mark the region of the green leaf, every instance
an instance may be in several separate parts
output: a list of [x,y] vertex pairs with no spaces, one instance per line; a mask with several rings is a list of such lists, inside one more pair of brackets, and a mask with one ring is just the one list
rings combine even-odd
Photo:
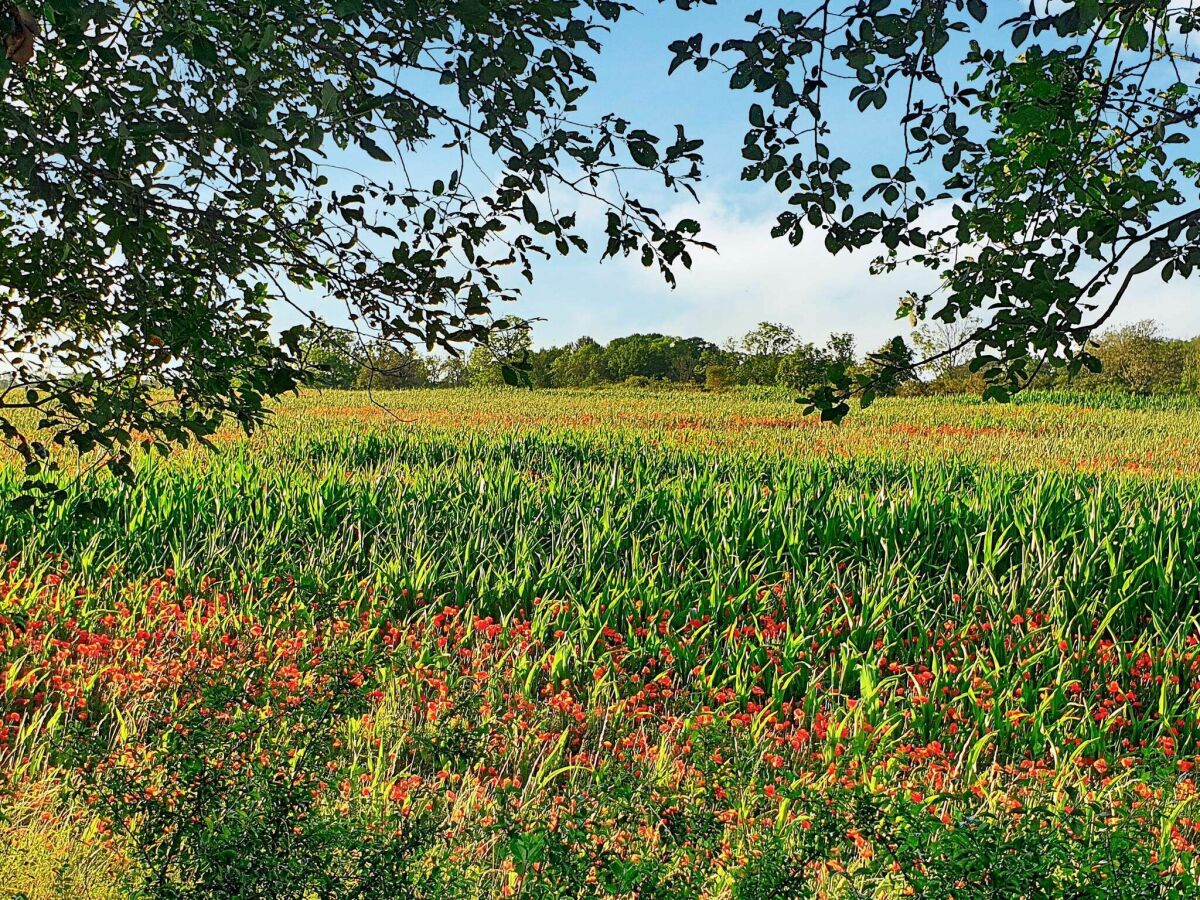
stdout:
[[336,86],[331,82],[326,81],[321,85],[320,92],[320,108],[323,113],[331,111],[337,105],[340,93]]
[[631,141],[628,146],[630,154],[635,163],[645,168],[652,168],[658,163],[659,157],[658,153],[654,146],[648,142],[642,141]]
[[384,162],[392,162],[391,157],[373,139],[366,135],[360,135],[357,140],[362,149],[370,156],[374,159]]
[[535,226],[539,223],[540,219],[537,207],[529,196],[525,195],[522,199],[522,208],[525,221]]
[[1133,266],[1131,270],[1131,275],[1137,275],[1148,271],[1158,265],[1161,261],[1161,257],[1157,250],[1152,249]]
[[1125,35],[1125,43],[1128,48],[1136,52],[1144,51],[1148,47],[1149,37],[1145,25],[1140,20],[1131,24]]
[[531,383],[528,372],[509,363],[503,363],[500,367],[501,375],[505,384],[514,387],[530,387]]
[[1102,9],[1100,0],[1077,0],[1075,7],[1080,21],[1080,25],[1084,27],[1090,26],[1094,22],[1100,17]]

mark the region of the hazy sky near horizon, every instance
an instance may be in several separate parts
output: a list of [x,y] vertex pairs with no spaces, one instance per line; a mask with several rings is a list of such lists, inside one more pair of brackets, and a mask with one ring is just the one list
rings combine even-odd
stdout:
[[[701,74],[685,66],[668,78],[669,42],[702,31],[708,41],[748,33],[743,18],[760,4],[734,2],[685,13],[670,3],[646,3],[641,13],[623,17],[605,40],[605,49],[595,62],[598,79],[580,105],[577,119],[592,120],[613,111],[670,142],[677,122],[685,124],[690,138],[704,138],[704,164],[698,204],[685,193],[669,194],[651,179],[629,185],[632,193],[659,205],[670,222],[686,216],[702,223],[701,237],[717,245],[718,252],[700,252],[691,271],[679,269],[679,287],[670,290],[656,270],[644,269],[637,258],[600,261],[598,252],[536,261],[532,286],[517,276],[524,298],[497,308],[496,313],[544,319],[533,327],[537,346],[565,343],[586,334],[600,341],[635,332],[660,332],[722,341],[766,320],[791,324],[804,339],[820,341],[831,332],[854,332],[865,350],[910,329],[894,318],[898,298],[908,290],[929,288],[932,275],[912,267],[883,277],[869,273],[872,249],[830,256],[818,234],[809,233],[799,248],[769,236],[776,213],[785,208],[786,198],[767,185],[741,183],[741,147],[748,105],[757,98],[749,91],[730,91],[727,76],[712,68]],[[881,161],[900,151],[899,108],[891,105],[874,115],[861,115],[841,94],[833,120],[832,150],[857,164]],[[1117,323],[1155,317],[1167,333],[1184,336],[1200,333],[1200,308],[1194,283],[1177,280],[1166,286],[1152,275],[1141,279],[1114,319]],[[580,222],[601,221],[599,209],[580,206]],[[598,226],[588,237],[595,249],[604,246]]]

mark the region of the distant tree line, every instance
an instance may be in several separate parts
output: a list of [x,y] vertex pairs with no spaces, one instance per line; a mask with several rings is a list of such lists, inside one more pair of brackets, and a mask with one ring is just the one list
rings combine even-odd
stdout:
[[[302,343],[309,387],[385,390],[424,387],[499,386],[514,379],[505,370],[520,372],[520,380],[537,388],[680,385],[716,391],[743,385],[776,386],[803,393],[821,385],[838,372],[882,374],[881,387],[884,394],[981,393],[984,378],[969,367],[975,352],[969,341],[974,322],[924,327],[913,332],[911,342],[897,339],[871,353],[859,355],[853,334],[836,332],[820,343],[803,340],[791,326],[764,321],[744,335],[719,346],[703,338],[638,332],[603,344],[587,336],[561,346],[533,349],[530,324],[517,320],[510,328],[494,330],[487,344],[459,357],[438,357],[380,342],[362,342],[353,333],[338,329],[310,330]],[[1100,372],[1083,374],[1069,381],[1049,373],[1035,380],[1037,387],[1069,387],[1082,390],[1117,390],[1141,394],[1200,393],[1200,337],[1185,340],[1164,336],[1156,322],[1149,320],[1110,330],[1093,341],[1092,350],[1104,366]],[[914,369],[915,359],[941,355],[925,372]]]
[[[1200,336],[1185,339],[1165,336],[1156,320],[1144,320],[1103,331],[1089,343],[1089,350],[1100,362],[1100,371],[1085,371],[1071,379],[1051,371],[1040,373],[1030,384],[1036,388],[1061,389],[1066,388],[1079,391],[1114,391],[1142,395],[1200,394]],[[970,322],[935,328],[926,327],[914,333],[914,344],[922,357],[937,352],[946,352],[943,357],[907,389],[921,393],[981,393],[986,386],[982,375],[972,371],[967,361],[975,356],[973,346],[959,347],[964,337],[970,335]]]
[[898,358],[895,387],[912,377],[904,368],[912,365],[912,348],[891,346],[860,360],[852,333],[831,334],[823,344],[803,341],[790,326],[764,321],[740,339],[730,339],[721,347],[703,338],[641,333],[615,338],[604,345],[587,336],[565,345],[534,350],[528,325],[492,332],[487,345],[476,347],[467,357],[436,357],[378,342],[362,343],[353,333],[334,329],[308,332],[302,344],[309,386],[344,389],[392,389],[438,386],[483,386],[504,384],[506,364],[535,388],[566,388],[621,384],[631,386],[677,384],[717,390],[740,385],[779,385],[800,392],[824,383],[833,369],[851,370],[880,365],[880,359]]

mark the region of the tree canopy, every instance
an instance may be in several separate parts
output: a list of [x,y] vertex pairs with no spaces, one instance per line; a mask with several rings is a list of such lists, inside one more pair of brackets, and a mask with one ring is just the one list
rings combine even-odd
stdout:
[[[125,469],[134,430],[174,442],[209,436],[228,415],[251,428],[265,415],[264,400],[297,384],[299,330],[271,338],[271,309],[317,296],[344,306],[354,327],[379,340],[453,349],[486,337],[496,305],[514,293],[500,271],[510,265],[529,278],[534,257],[587,249],[571,211],[560,211],[571,195],[601,204],[606,219],[604,255],[635,254],[670,278],[672,264],[689,264],[698,224],[667,222],[614,178],[631,170],[652,173],[670,189],[696,180],[699,144],[679,129],[669,144],[615,115],[588,125],[570,117],[590,81],[600,35],[632,7],[607,0],[530,0],[526,2],[395,0],[199,0],[193,3],[115,0],[32,0],[23,7],[0,1],[6,56],[0,63],[0,350],[8,380],[0,397],[0,429],[36,472],[49,449],[13,421],[28,409],[53,443],[106,451],[110,466]],[[409,176],[412,157],[432,145],[448,163],[446,172],[424,180]],[[487,177],[470,177],[481,161]]]
[[[488,345],[475,348],[468,359],[398,351],[387,343],[358,346],[345,331],[309,329],[301,343],[305,364],[304,383],[312,388],[381,389],[504,385],[505,363],[524,365],[523,386],[543,389],[615,386],[723,390],[739,386],[785,388],[795,396],[808,394],[827,383],[831,368],[856,377],[870,376],[879,395],[978,395],[986,386],[981,375],[971,372],[965,352],[946,352],[961,343],[963,329],[922,327],[911,334],[911,342],[896,337],[864,357],[857,352],[854,335],[834,333],[822,344],[802,339],[792,327],[781,323],[761,322],[739,339],[729,339],[719,347],[700,337],[685,338],[658,334],[636,334],[615,338],[604,345],[587,336],[560,346],[533,347],[532,322],[520,321],[517,327],[490,336]],[[1156,321],[1146,320],[1118,327],[1109,327],[1091,337],[1087,350],[1103,364],[1100,372],[1085,370],[1071,377],[1063,368],[1046,368],[1030,385],[1038,390],[1087,394],[1195,397],[1200,389],[1200,337],[1167,336]],[[921,366],[920,358],[933,358],[935,362]]]
[[[772,234],[798,244],[808,231],[820,231],[830,252],[882,247],[876,267],[887,271],[910,262],[938,273],[938,291],[909,294],[900,305],[900,315],[951,323],[979,315],[983,322],[945,352],[973,351],[971,367],[988,381],[987,396],[1004,400],[1049,367],[1076,372],[1099,363],[1086,349],[1088,339],[1110,319],[1137,276],[1155,270],[1165,279],[1190,276],[1200,261],[1200,160],[1185,153],[1200,114],[1200,57],[1191,45],[1200,7],[1155,0],[1032,2],[1024,8],[981,0],[865,0],[850,4],[826,0],[750,13],[747,33],[708,41],[702,33],[673,43],[671,67],[720,68],[732,89],[753,92],[745,135],[743,179],[766,182],[787,199]],[[831,126],[831,110],[849,102],[862,114],[894,108],[902,159],[871,163],[868,177],[838,151],[856,136]],[[843,373],[811,399],[826,417],[840,418],[852,394],[871,400],[877,376],[853,379]],[[713,4],[717,0],[676,0],[682,8]]]
[[[137,431],[175,442],[211,434],[228,415],[250,428],[263,419],[265,399],[297,385],[299,331],[271,335],[271,310],[320,296],[345,307],[352,327],[372,340],[453,349],[485,340],[499,303],[515,295],[506,267],[530,279],[537,257],[587,249],[574,209],[576,197],[603,209],[605,256],[632,254],[667,277],[703,245],[695,219],[671,223],[624,185],[623,172],[649,173],[666,188],[692,190],[700,175],[700,144],[679,126],[664,140],[616,113],[588,123],[575,120],[605,33],[636,7],[606,0],[198,0],[189,4],[141,0],[0,0],[6,54],[0,65],[0,350],[7,375],[0,397],[0,430],[35,473],[50,454],[19,417],[25,409],[54,443],[101,451],[121,471]],[[831,252],[868,249],[882,271],[910,263],[938,273],[939,289],[905,296],[898,312],[916,320],[979,321],[950,353],[967,348],[990,397],[1003,400],[1048,367],[1073,373],[1098,364],[1086,346],[1142,273],[1187,277],[1200,262],[1200,161],[1185,154],[1200,111],[1200,61],[1190,46],[1200,9],[1154,0],[1047,2],[1018,10],[983,0],[816,0],[750,12],[739,34],[680,38],[664,53],[670,69],[721,70],[731,89],[749,92],[742,178],[771,186],[785,200],[772,234],[795,243],[817,230]],[[808,404],[833,419],[895,379],[899,355],[881,351],[861,372],[838,366]],[[855,166],[841,148],[857,136],[835,127],[831,112],[850,104],[865,115],[892,114],[902,158]],[[410,163],[432,146],[450,163],[435,176],[414,175]],[[673,0],[681,11],[718,0]]]

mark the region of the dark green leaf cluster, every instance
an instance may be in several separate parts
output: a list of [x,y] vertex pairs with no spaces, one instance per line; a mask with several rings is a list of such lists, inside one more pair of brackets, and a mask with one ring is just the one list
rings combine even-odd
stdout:
[[[978,316],[982,322],[962,338],[989,397],[1003,401],[1047,369],[1075,375],[1097,365],[1086,349],[1089,337],[1109,319],[1137,275],[1156,269],[1164,279],[1189,276],[1200,263],[1199,163],[1183,154],[1200,117],[1200,59],[1190,44],[1200,13],[1193,5],[1145,1],[1034,3],[1014,15],[985,0],[938,2],[880,0],[837,5],[828,1],[748,15],[746,35],[709,43],[699,34],[672,44],[672,67],[722,68],[732,89],[753,91],[744,143],[744,180],[766,182],[787,199],[772,233],[797,245],[808,231],[820,231],[830,252],[870,247],[882,251],[876,269],[885,271],[910,262],[936,272],[940,289],[904,299],[899,315],[952,323]],[[865,116],[896,108],[897,141],[873,151],[869,179],[851,164],[863,148],[838,153],[838,141],[853,137],[832,126],[830,111],[848,100]],[[810,398],[811,406],[832,419],[844,416],[851,395],[873,396],[874,378],[844,376]],[[680,7],[700,6],[700,0],[679,0]]]
[[[271,313],[287,303],[311,317],[303,305],[315,295],[336,303],[362,332],[396,345],[452,348],[484,339],[494,304],[514,295],[500,275],[510,265],[530,278],[535,257],[587,249],[576,227],[573,197],[599,203],[607,213],[607,255],[634,254],[670,279],[673,264],[689,265],[699,226],[689,219],[674,225],[618,186],[618,173],[649,170],[670,190],[696,180],[700,144],[679,130],[670,144],[614,115],[592,125],[572,121],[574,108],[595,76],[591,66],[603,31],[632,7],[607,0],[325,0],[232,0],[139,4],[116,0],[43,0],[29,5],[41,33],[32,62],[0,69],[0,361],[6,374],[0,394],[0,428],[36,474],[54,444],[99,452],[119,472],[137,433],[156,435],[161,446],[209,437],[229,418],[248,429],[263,421],[270,399],[298,385],[300,330],[271,333]],[[428,180],[411,177],[407,159],[433,146],[446,171]],[[0,2],[0,20],[19,8]]]

